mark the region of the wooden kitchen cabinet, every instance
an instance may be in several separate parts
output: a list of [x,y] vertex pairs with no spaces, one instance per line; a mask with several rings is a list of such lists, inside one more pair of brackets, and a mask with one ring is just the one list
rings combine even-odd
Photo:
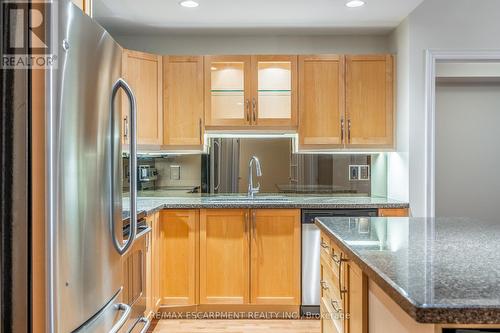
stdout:
[[[122,57],[122,75],[133,91],[136,99],[137,109],[137,143],[140,145],[161,145],[163,141],[163,102],[162,91],[163,87],[162,80],[162,56],[124,49]],[[123,143],[129,143],[130,130],[129,105],[128,99],[123,92],[121,101],[122,111],[122,133]]]
[[380,208],[382,209],[378,209],[378,216],[383,217],[408,217],[409,213],[408,208]]
[[249,224],[249,211],[245,209],[201,209],[200,214],[200,300],[200,304],[249,304],[249,277],[250,273],[249,256],[249,236],[248,232]]
[[251,212],[251,235],[250,239],[251,257],[250,269],[251,273],[250,285],[251,304],[300,305],[300,278],[301,274],[300,259],[301,254],[300,209],[255,209]]
[[191,147],[194,146],[199,149],[203,144],[204,125],[203,121],[204,111],[204,77],[203,56],[163,56],[163,144],[170,149]]
[[346,126],[347,138],[346,145],[350,148],[368,148],[372,147],[383,148],[393,148],[394,124],[393,114],[394,104],[393,90],[394,80],[392,55],[348,55],[346,59]]
[[321,148],[325,146],[332,148],[342,148],[344,144],[345,99],[344,68],[345,65],[343,56],[335,55],[305,55],[299,57],[299,111],[299,142],[300,148],[308,149]]
[[[320,274],[321,302],[320,307],[321,315],[321,332],[350,333],[368,333],[368,281],[366,276],[358,266],[348,258],[345,254],[328,236],[321,232],[321,242],[326,246],[322,247],[320,258]],[[328,245],[329,253],[325,250]]]
[[297,127],[297,56],[272,56],[205,56],[205,124],[207,128],[224,129],[288,129]]
[[252,89],[251,112],[251,122],[252,126],[262,128],[262,127],[297,128],[297,104],[298,100],[297,91],[297,56],[281,55],[269,55],[261,56],[252,56]]
[[250,72],[251,68],[251,56],[205,56],[204,62],[205,72],[205,125],[208,127],[242,127],[247,126],[250,122],[251,76]]
[[159,220],[159,250],[158,254],[160,262],[158,272],[161,301],[161,305],[178,305],[183,306],[196,304],[197,284],[198,243],[197,240],[199,224],[199,210],[161,210]]
[[146,271],[145,284],[146,306],[145,316],[152,317],[157,310],[159,305],[159,271],[158,248],[159,243],[158,236],[158,226],[159,212],[147,216],[146,221],[148,225],[152,229],[150,233],[146,235]]
[[345,274],[346,288],[347,292],[345,302],[345,312],[350,315],[345,321],[345,326],[344,333],[368,333],[368,280],[359,267],[351,261],[349,261],[343,264],[345,268]]

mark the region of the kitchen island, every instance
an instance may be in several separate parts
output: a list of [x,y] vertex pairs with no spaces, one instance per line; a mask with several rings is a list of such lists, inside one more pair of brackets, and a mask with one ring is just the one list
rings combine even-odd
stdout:
[[[442,327],[471,327],[471,325],[500,328],[500,223],[496,221],[483,221],[465,218],[382,218],[320,218],[315,220],[325,238],[331,240],[331,256],[339,256],[343,261],[359,268],[367,280],[367,287],[361,291],[367,293],[366,301],[368,322],[365,326],[372,332],[391,332],[391,327],[400,332],[441,332]],[[386,318],[381,325],[380,316]]]

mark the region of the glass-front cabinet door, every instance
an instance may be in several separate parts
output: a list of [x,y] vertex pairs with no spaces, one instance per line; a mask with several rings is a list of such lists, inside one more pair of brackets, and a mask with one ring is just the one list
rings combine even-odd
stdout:
[[251,99],[250,95],[251,89],[251,75],[249,75],[251,68],[251,56],[206,56],[205,61],[205,121],[207,127],[218,127],[222,126],[227,127],[236,127],[247,126],[251,124],[250,110],[251,106]]
[[275,56],[253,56],[252,61],[253,87],[251,105],[251,116],[253,125],[261,127],[288,127],[293,128],[297,126],[297,56],[287,56],[283,55]]

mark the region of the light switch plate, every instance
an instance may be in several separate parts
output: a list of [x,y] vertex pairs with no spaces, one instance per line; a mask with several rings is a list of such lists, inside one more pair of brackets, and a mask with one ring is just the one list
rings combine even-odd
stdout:
[[171,165],[170,168],[170,179],[173,180],[180,180],[180,166],[178,165]]

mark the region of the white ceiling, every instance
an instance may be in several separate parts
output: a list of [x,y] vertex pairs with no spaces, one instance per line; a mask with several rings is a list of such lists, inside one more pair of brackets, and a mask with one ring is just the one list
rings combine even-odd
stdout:
[[337,33],[381,33],[389,31],[395,27],[415,8],[424,0],[366,0],[366,5],[359,8],[346,8],[344,0],[198,0],[200,5],[196,8],[185,8],[178,5],[179,0],[94,0],[94,18],[114,34],[177,33],[220,33],[227,34],[272,31],[303,34],[316,33],[320,34]]

